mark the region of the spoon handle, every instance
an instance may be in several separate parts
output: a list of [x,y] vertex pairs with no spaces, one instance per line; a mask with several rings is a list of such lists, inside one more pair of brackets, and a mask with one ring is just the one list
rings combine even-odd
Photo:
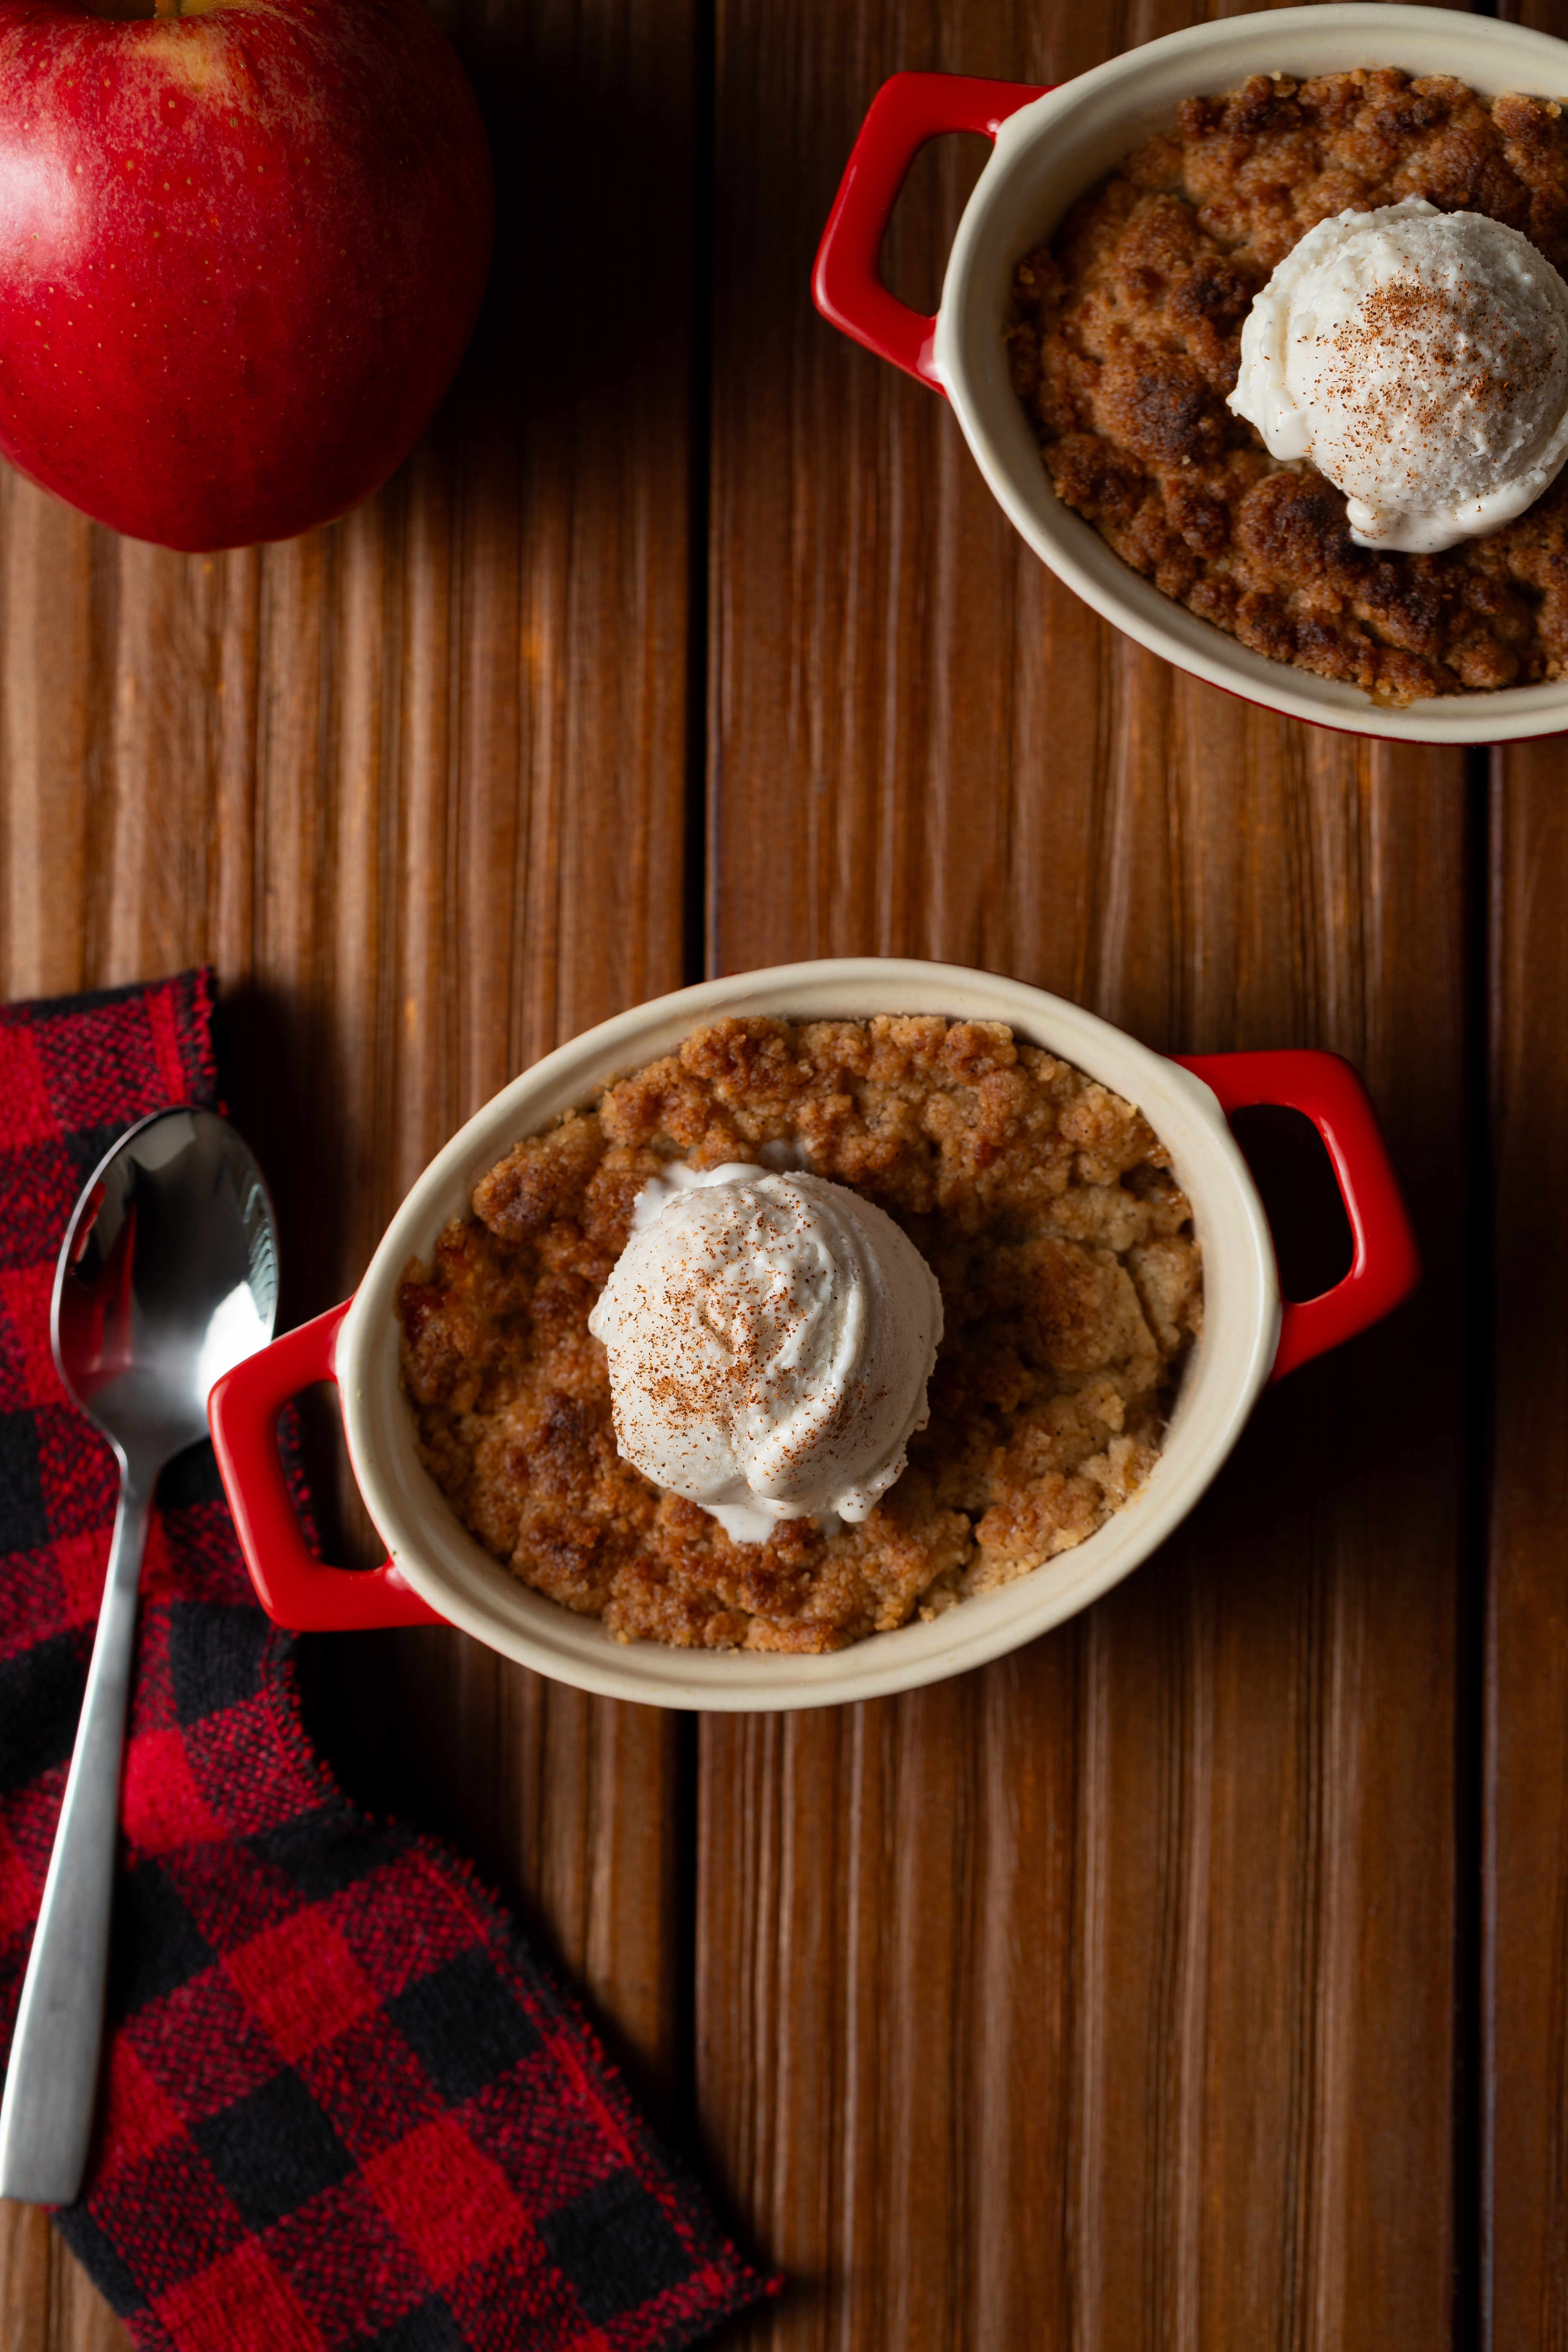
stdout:
[[134,1642],[139,1578],[157,1470],[129,1462],[123,1470],[104,1594],[67,1785],[24,1983],[0,2109],[0,2196],[44,2204],[72,2203],[80,2190],[93,2118],[103,2021],[124,1726]]

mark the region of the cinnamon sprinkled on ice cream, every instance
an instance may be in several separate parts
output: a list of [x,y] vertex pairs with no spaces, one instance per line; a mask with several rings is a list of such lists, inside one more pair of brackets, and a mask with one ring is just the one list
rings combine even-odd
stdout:
[[637,1202],[635,1230],[587,1323],[606,1347],[617,1444],[624,1456],[668,1489],[702,1505],[736,1541],[764,1543],[781,1519],[832,1515],[860,1522],[904,1469],[908,1439],[927,1422],[926,1392],[943,1325],[940,1289],[920,1252],[885,1212],[842,1186],[810,1174],[773,1174],[760,1165],[732,1163],[704,1173],[680,1166],[651,1180]]
[[1552,482],[1568,455],[1568,286],[1537,248],[1521,233],[1479,212],[1441,212],[1419,198],[1366,212],[1348,210],[1318,223],[1290,251],[1256,298],[1242,328],[1240,376],[1228,405],[1260,429],[1272,457],[1287,462],[1310,458],[1346,496],[1351,535],[1362,545],[1428,554],[1490,530],[1526,509]]

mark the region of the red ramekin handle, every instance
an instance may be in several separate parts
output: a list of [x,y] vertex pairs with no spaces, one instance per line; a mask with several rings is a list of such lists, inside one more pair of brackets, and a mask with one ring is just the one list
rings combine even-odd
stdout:
[[208,1414],[214,1445],[244,1556],[262,1607],[277,1622],[295,1631],[349,1631],[445,1622],[410,1587],[392,1560],[366,1572],[340,1570],[316,1559],[304,1542],[285,1477],[278,1443],[278,1421],[287,1402],[319,1381],[336,1381],[336,1339],[350,1302],[345,1302],[239,1363],[216,1383],[209,1395]]
[[994,140],[1006,118],[1046,93],[1043,87],[940,73],[901,71],[882,85],[867,113],[845,171],[816,259],[812,289],[820,312],[845,333],[939,391],[943,389],[931,361],[935,321],[894,298],[879,275],[879,256],[891,210],[918,152],[933,138],[946,133],[976,132]]
[[1356,1070],[1341,1056],[1312,1049],[1172,1057],[1211,1087],[1226,1115],[1263,1104],[1295,1108],[1310,1119],[1327,1148],[1351,1227],[1354,1249],[1351,1269],[1338,1284],[1312,1300],[1283,1303],[1282,1332],[1270,1380],[1278,1380],[1304,1362],[1358,1334],[1392,1310],[1414,1289],[1420,1276],[1420,1262],[1415,1236],[1371,1100]]

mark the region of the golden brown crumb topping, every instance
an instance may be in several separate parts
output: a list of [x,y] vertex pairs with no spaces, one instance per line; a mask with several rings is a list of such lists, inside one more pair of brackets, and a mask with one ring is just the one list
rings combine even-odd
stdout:
[[[1201,1266],[1188,1205],[1157,1139],[1137,1110],[1049,1054],[1017,1043],[1005,1025],[888,1015],[867,1023],[729,1019],[700,1028],[674,1054],[607,1087],[595,1108],[517,1146],[474,1188],[472,1214],[447,1225],[429,1267],[411,1266],[399,1294],[404,1383],[416,1412],[420,1454],[467,1527],[528,1584],[628,1640],[799,1652],[829,1650],[1017,1576],[1092,1533],[1149,1475],[1182,1358],[1202,1319]],[[813,1520],[783,1521],[766,1545],[735,1544],[699,1506],[661,1491],[616,1453],[605,1351],[585,1325],[627,1236],[637,1192],[672,1156],[705,1168],[766,1154],[858,1188],[894,1216],[926,1256],[942,1287],[947,1328],[931,1389],[931,1425],[911,1442],[909,1469],[866,1521],[825,1535]]]
[[1307,463],[1285,468],[1268,456],[1256,429],[1225,407],[1238,375],[1240,331],[1255,295],[1299,239],[1325,217],[1421,197],[1444,210],[1479,210],[1523,233],[1568,276],[1568,127],[1556,102],[1512,94],[1486,102],[1458,80],[1383,68],[1310,79],[1258,76],[1227,94],[1185,100],[1173,131],[1150,141],[1071,211],[1055,239],[1019,263],[1010,345],[1015,386],[1030,412],[1057,492],[1163,592],[1263,656],[1355,685],[1387,704],[1560,677],[1568,670],[1568,474],[1513,522],[1436,555],[1371,551],[1351,541],[1343,495]]

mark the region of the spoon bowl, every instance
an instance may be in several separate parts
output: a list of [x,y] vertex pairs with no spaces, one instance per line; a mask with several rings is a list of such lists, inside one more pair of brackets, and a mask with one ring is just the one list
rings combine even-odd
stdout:
[[206,1397],[216,1380],[270,1339],[277,1310],[278,1265],[273,1212],[259,1169],[237,1133],[213,1111],[186,1108],[155,1114],[122,1135],[89,1181],[68,1224],[58,1265],[51,1317],[53,1356],[66,1390],[115,1450],[121,1483],[101,1608],[68,1776],[20,2001],[0,2109],[0,2196],[43,2203],[73,2202],[85,2175],[101,2041],[123,1733],[134,1643],[138,1578],[156,1481],[165,1462],[206,1434]]
[[57,1271],[50,1329],[56,1365],[74,1401],[122,1455],[155,1449],[159,1463],[206,1435],[206,1397],[218,1377],[269,1340],[276,1315],[278,1270],[275,1223],[265,1182],[247,1146],[228,1122],[205,1108],[158,1113],[121,1137],[86,1188],[68,1227]]

